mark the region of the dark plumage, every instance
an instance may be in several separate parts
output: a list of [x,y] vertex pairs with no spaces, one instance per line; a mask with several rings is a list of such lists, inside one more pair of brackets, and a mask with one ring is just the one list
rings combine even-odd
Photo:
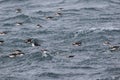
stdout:
[[68,58],[72,58],[76,55],[69,55]]
[[49,16],[47,17],[45,18],[47,19],[53,19],[55,17]]
[[33,42],[31,43],[33,47],[35,46],[39,46],[41,45],[36,42]]
[[21,13],[22,11],[19,7],[17,10],[16,8],[16,13]]
[[32,39],[30,38],[28,39],[27,40],[26,38],[25,43],[32,43]]
[[10,59],[11,58],[19,56],[23,56],[25,54],[20,50],[15,50],[13,53],[9,54]]
[[72,45],[77,46],[81,46],[82,43],[80,41],[72,43]]
[[39,24],[37,24],[37,28],[41,28],[42,26]]
[[113,46],[109,47],[110,51],[116,51],[120,50],[120,46]]
[[17,27],[18,26],[23,25],[23,23],[21,22],[16,22]]
[[3,44],[5,42],[2,40],[0,40],[0,44]]
[[56,15],[54,16],[61,16],[63,14],[59,12],[58,12],[54,14]]
[[8,33],[5,32],[0,32],[0,35],[4,35]]

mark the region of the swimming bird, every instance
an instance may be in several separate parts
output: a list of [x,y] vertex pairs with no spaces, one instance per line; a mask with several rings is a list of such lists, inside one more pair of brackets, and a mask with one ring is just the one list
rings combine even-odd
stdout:
[[17,27],[18,26],[23,25],[23,23],[21,22],[16,22]]
[[27,40],[26,38],[25,43],[32,43],[32,39],[30,38],[28,39]]
[[72,45],[77,46],[81,46],[82,43],[80,41],[72,43]]
[[38,43],[38,42],[31,38],[28,39],[27,40],[26,38],[25,43],[28,43],[32,45],[32,47],[39,46],[41,45]]
[[110,51],[119,51],[120,50],[120,46],[115,46],[117,45],[109,47]]
[[42,26],[39,24],[37,24],[37,28],[41,28]]
[[62,14],[63,13],[57,12],[56,11],[55,16],[61,16]]
[[103,44],[103,45],[107,45],[110,46],[111,45],[109,41],[105,41]]
[[0,44],[3,44],[5,42],[2,40],[0,40]]
[[5,32],[0,32],[0,35],[4,35],[8,33]]
[[17,10],[16,8],[16,13],[21,13],[22,11],[19,7]]
[[9,57],[12,58],[20,56],[23,56],[25,54],[20,50],[15,50],[13,53],[9,54]]
[[33,47],[36,46],[40,46],[40,44],[39,44],[35,41],[31,43]]
[[69,55],[68,58],[72,58],[76,55]]
[[116,45],[112,45],[109,41],[105,41],[103,44],[108,46],[111,52],[112,51],[116,51],[120,50],[120,46]]
[[47,17],[45,18],[47,19],[53,19],[55,17],[49,16]]

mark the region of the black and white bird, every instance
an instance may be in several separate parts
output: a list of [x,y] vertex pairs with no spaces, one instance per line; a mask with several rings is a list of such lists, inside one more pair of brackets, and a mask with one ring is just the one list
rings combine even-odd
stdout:
[[103,44],[108,46],[110,51],[119,51],[120,50],[120,46],[118,45],[112,45],[109,41],[105,41]]
[[0,44],[3,44],[5,42],[2,40],[0,40]]
[[21,22],[16,22],[16,26],[19,26],[24,24]]
[[120,46],[114,45],[115,46],[111,46],[109,47],[110,51],[119,51],[120,50]]
[[15,50],[13,53],[9,54],[9,57],[12,58],[20,56],[23,56],[25,54],[20,50]]
[[0,32],[0,35],[4,35],[8,33],[5,32]]
[[33,47],[38,46],[40,46],[40,44],[39,44],[35,41],[31,43]]
[[36,25],[37,28],[41,28],[43,26],[39,24]]
[[82,42],[78,41],[73,43],[72,44],[72,45],[77,46],[81,46]]
[[49,20],[55,18],[51,16],[48,16],[45,18]]
[[33,46],[31,47],[40,46],[40,44],[35,40],[31,38],[28,39],[27,40],[26,38],[25,43],[31,44]]
[[22,11],[23,10],[19,8],[14,11],[17,13],[21,13]]
[[32,38],[28,38],[30,39],[26,39],[25,42],[26,43],[32,43]]

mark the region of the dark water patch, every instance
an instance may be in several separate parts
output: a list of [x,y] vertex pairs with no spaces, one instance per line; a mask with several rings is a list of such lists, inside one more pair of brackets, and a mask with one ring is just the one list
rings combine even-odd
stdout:
[[62,12],[68,12],[66,13],[72,12],[76,13],[74,12],[80,12],[80,10],[76,9],[69,9],[67,10],[62,10]]
[[97,72],[92,74],[89,76],[101,75],[103,73],[101,72]]
[[120,1],[118,0],[116,0],[112,1],[114,0],[109,0],[110,3],[120,5]]
[[115,12],[117,13],[113,13],[105,14],[99,14],[102,16],[111,16],[118,15],[119,17],[120,13]]
[[[1,0],[0,2],[1,4],[6,3],[14,3],[12,4],[17,3],[21,3],[25,0],[15,0],[17,1],[11,0]],[[24,2],[29,1],[27,0]]]
[[84,75],[82,74],[81,74],[77,73],[79,74],[75,73],[77,74],[72,73],[62,74],[49,72],[44,72],[46,73],[38,74],[35,76],[42,77],[48,77],[56,79],[56,78],[65,77],[69,77],[73,76]]
[[89,11],[87,10],[92,11],[101,11],[101,9],[97,8],[92,7],[94,8],[91,7],[89,8],[82,8],[79,10],[85,10]]
[[83,64],[89,65],[93,65],[102,64],[102,62],[98,59],[100,58],[90,58],[92,59],[87,59],[80,62],[78,63],[82,65]]
[[3,26],[15,26],[14,23],[4,23]]
[[79,66],[75,65],[77,66],[66,66],[65,68],[65,66],[61,68],[68,69],[78,69],[87,70],[91,70],[94,69],[92,70],[98,69],[93,67],[87,66]]
[[24,20],[29,18],[29,16],[24,14],[20,14],[22,15],[18,15],[16,16],[10,17],[2,21],[14,20],[19,19]]
[[106,18],[104,17],[102,18],[93,18],[89,19],[91,18],[87,19],[88,18],[84,19],[80,19],[80,21],[85,21],[98,22],[104,23],[107,22],[111,22],[119,20],[120,18],[114,18],[110,17]]
[[96,79],[97,80],[119,80],[120,78],[120,77],[112,76],[110,76],[108,77]]
[[110,75],[115,74],[113,75],[117,74],[115,75],[120,74],[120,68],[119,67],[115,67],[113,68],[108,68],[104,71],[106,72],[112,74]]
[[40,10],[40,11],[35,12],[40,15],[49,16],[53,14],[55,12],[51,11],[47,12],[43,11]]
[[46,22],[45,17],[46,16],[43,16],[39,15],[41,16],[37,16],[29,17],[28,21],[29,19],[31,22],[32,23],[37,23],[35,22],[39,23],[37,22],[46,23],[45,20]]
[[5,77],[1,77],[1,80],[28,80],[28,79],[20,77],[7,76],[3,76]]

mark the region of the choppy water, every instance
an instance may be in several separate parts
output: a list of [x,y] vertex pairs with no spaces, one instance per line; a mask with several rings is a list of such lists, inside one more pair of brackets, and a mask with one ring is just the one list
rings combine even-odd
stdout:
[[[8,33],[5,35],[0,35],[0,40],[4,40],[4,44],[0,44],[0,80],[120,80],[120,51],[110,51],[108,46],[103,45],[103,41],[109,41],[113,45],[120,45],[120,0],[0,0],[0,32],[6,31]],[[22,50],[26,54],[21,57],[12,58],[6,57],[16,49]],[[24,39],[25,40],[29,38],[32,38],[38,41],[41,46],[33,47],[29,44],[24,43]],[[47,49],[50,55],[46,57],[42,57],[41,49]],[[82,46],[75,46],[71,43],[78,41],[82,42]],[[20,8],[22,9],[22,13],[16,13],[14,9]],[[55,17],[51,20],[48,20],[44,17],[53,16]],[[23,22],[23,25],[17,26],[15,22]],[[59,12],[63,15],[59,16],[55,16],[55,12]],[[36,27],[37,23],[44,27],[38,28]],[[64,8],[60,11],[58,11],[58,8]],[[70,55],[74,55],[74,57],[69,58]]]

